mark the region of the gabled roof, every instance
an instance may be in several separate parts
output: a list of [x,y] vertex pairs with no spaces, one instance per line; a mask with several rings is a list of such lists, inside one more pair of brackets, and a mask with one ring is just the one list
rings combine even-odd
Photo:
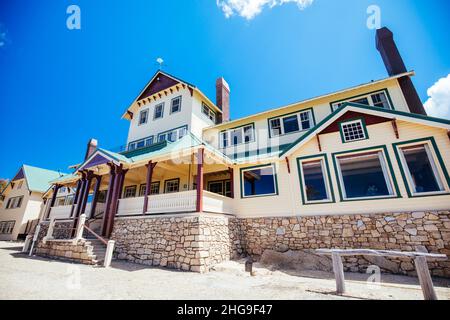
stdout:
[[214,106],[217,112],[221,113],[222,111],[202,92],[193,84],[172,75],[164,71],[158,70],[152,77],[150,81],[146,84],[144,88],[139,94],[133,101],[121,117],[126,119],[130,117],[128,113],[135,103],[140,100],[144,99],[164,90],[174,86],[178,84],[182,84],[188,87],[190,90],[195,91],[201,95],[210,105]]
[[289,146],[282,152],[280,153],[279,158],[286,157],[290,155],[302,145],[326,128],[345,113],[351,111],[369,114],[381,117],[406,121],[450,130],[450,120],[431,117],[419,114],[410,113],[401,111],[383,109],[381,108],[347,102],[340,108],[336,110],[325,118],[319,123]]
[[31,191],[43,193],[48,190],[51,186],[51,181],[63,175],[63,173],[27,165],[23,165],[19,170],[14,177],[2,191],[2,194],[6,189],[13,181],[21,179],[25,179],[29,190]]

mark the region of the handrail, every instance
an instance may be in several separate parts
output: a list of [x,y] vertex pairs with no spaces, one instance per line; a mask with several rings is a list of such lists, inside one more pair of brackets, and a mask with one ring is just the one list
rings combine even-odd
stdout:
[[83,225],[84,228],[92,234],[99,240],[103,243],[103,244],[108,245],[108,242],[103,238],[96,233],[91,229],[85,225]]

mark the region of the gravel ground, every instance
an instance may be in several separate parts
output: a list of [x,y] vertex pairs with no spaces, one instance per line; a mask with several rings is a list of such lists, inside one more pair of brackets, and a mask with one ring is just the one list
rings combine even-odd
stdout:
[[[20,252],[22,244],[15,242],[0,242],[0,299],[164,299],[292,299],[422,299],[422,294],[416,278],[400,276],[381,275],[381,285],[373,287],[368,285],[366,280],[369,275],[346,273],[347,294],[343,296],[334,295],[335,284],[332,274],[320,272],[309,272],[271,271],[255,264],[256,276],[251,276],[244,272],[244,261],[231,261],[223,263],[207,274],[201,274],[148,267],[125,262],[113,261],[111,268],[106,269],[24,255]],[[446,279],[435,279],[435,286],[439,299],[450,300],[450,281]]]

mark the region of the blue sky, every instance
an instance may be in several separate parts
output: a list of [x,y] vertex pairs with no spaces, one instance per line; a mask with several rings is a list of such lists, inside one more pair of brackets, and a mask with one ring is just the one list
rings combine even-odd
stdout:
[[[240,16],[239,11],[227,18],[215,0],[176,1],[52,0],[32,1],[0,1],[0,106],[3,137],[1,144],[0,177],[11,178],[22,163],[68,172],[67,166],[81,162],[89,138],[97,138],[101,147],[115,147],[126,143],[128,121],[120,119],[122,113],[141,90],[156,70],[156,58],[161,56],[166,62],[165,70],[196,85],[215,101],[215,79],[223,75],[231,86],[231,115],[234,119],[260,111],[385,77],[386,72],[375,46],[375,31],[366,27],[366,8],[373,3],[380,7],[382,23],[393,31],[407,67],[417,72],[413,80],[423,101],[427,101],[427,90],[450,73],[450,43],[448,39],[450,5],[448,1],[366,0],[315,0],[302,11],[292,2],[270,8],[266,6],[251,19]],[[68,30],[66,26],[66,9],[73,3],[81,8],[81,30]]]

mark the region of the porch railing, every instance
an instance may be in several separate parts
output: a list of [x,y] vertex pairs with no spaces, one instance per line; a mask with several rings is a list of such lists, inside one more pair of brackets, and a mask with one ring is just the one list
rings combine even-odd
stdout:
[[191,212],[196,210],[197,192],[194,190],[187,191],[170,193],[163,194],[153,195],[148,198],[148,206],[147,213],[163,213],[186,212]]
[[51,208],[49,218],[62,219],[66,219],[70,218],[71,211],[72,207],[72,205],[67,205],[63,206],[56,206]]
[[203,211],[207,212],[220,213],[232,214],[233,212],[232,199],[228,197],[218,194],[207,191],[203,191]]

